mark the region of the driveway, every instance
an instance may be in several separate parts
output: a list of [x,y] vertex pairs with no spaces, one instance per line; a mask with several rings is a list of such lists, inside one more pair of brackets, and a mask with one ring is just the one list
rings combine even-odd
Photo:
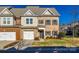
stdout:
[[0,49],[1,51],[4,47],[5,46],[15,41],[10,41],[2,40],[4,41],[0,41]]

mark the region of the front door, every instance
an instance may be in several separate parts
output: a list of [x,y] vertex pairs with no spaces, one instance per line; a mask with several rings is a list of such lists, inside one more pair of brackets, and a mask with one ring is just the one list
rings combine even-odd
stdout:
[[40,38],[44,38],[44,30],[40,30],[39,33],[40,31]]

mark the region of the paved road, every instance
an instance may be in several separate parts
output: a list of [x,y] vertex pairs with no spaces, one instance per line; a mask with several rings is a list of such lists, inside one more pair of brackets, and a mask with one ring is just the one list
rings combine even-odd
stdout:
[[[11,48],[5,51],[2,51],[2,52],[8,52],[9,53],[9,52],[14,52],[14,53],[79,53],[79,48],[78,47],[66,48],[66,47],[29,47],[24,49],[24,50],[16,50],[15,48]],[[1,52],[1,51],[0,52]]]

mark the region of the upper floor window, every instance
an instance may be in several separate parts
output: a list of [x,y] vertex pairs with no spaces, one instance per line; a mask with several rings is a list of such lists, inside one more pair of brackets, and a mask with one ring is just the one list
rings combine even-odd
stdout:
[[43,24],[45,22],[42,20],[38,20],[39,25],[40,24]]
[[6,19],[7,18],[3,18],[3,24],[7,24]]
[[57,20],[52,20],[52,24],[55,25],[57,25]]
[[26,24],[29,24],[29,19],[26,19]]
[[30,24],[34,23],[33,22],[33,19],[31,17],[30,19]]
[[46,25],[50,25],[51,23],[51,21],[50,20],[46,20],[45,23]]
[[33,24],[33,19],[31,18],[27,18],[26,20],[26,24]]
[[7,24],[10,24],[10,18],[7,18]]
[[10,18],[3,18],[3,24],[10,24]]

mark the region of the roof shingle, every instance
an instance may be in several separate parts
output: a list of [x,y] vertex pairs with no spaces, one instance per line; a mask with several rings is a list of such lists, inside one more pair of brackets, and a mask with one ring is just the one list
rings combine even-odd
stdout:
[[[37,8],[32,8],[34,7],[30,8],[13,8],[9,9],[11,13],[12,11],[13,15],[17,17],[24,16],[25,13],[29,10],[30,10],[37,16],[41,16],[42,15],[43,17],[42,13],[46,10],[48,9],[46,8],[39,8],[41,7]],[[50,12],[51,10],[52,15],[51,16],[60,16],[60,15],[55,8],[49,8]],[[6,7],[0,7],[0,13],[4,8]],[[53,14],[54,12],[54,15]]]

